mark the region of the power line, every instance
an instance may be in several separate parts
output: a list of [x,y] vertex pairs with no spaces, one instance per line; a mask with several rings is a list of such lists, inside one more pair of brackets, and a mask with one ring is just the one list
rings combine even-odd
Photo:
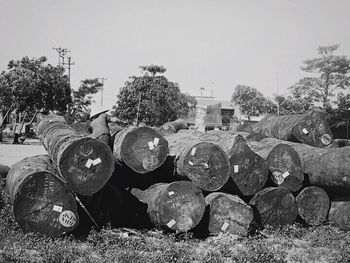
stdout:
[[58,53],[58,65],[59,67],[64,64],[64,58],[67,53],[71,51],[66,48],[56,47],[52,48],[57,51],[56,52]]

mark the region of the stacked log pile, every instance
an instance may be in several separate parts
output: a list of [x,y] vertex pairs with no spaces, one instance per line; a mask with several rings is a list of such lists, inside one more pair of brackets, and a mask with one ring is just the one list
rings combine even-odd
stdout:
[[[350,181],[350,147],[335,148],[323,147],[331,144],[332,136],[327,129],[327,125],[320,121],[320,112],[313,111],[293,118],[280,120],[270,118],[274,124],[269,125],[266,118],[260,125],[262,131],[275,127],[267,135],[276,134],[281,138],[299,140],[295,142],[253,135],[252,129],[245,129],[251,132],[221,131],[201,132],[187,129],[182,125],[167,124],[171,132],[160,133],[149,127],[128,127],[109,130],[106,117],[102,115],[92,122],[93,136],[80,136],[58,116],[42,116],[38,128],[38,134],[48,152],[48,156],[25,159],[11,168],[7,178],[10,196],[13,203],[16,220],[23,229],[55,236],[79,228],[86,222],[98,228],[110,223],[114,227],[144,227],[157,226],[168,231],[185,232],[203,229],[212,235],[224,232],[246,236],[255,225],[275,227],[292,223],[298,220],[308,225],[318,225],[328,221],[348,231],[350,216],[350,201],[349,197]],[[57,227],[61,219],[55,212],[70,210],[75,216],[75,223],[71,228]],[[123,177],[134,177],[122,183],[117,179]],[[272,125],[281,125],[285,128],[279,129]],[[45,226],[43,231],[38,229],[40,225]],[[100,158],[101,162],[95,163],[96,158]]]

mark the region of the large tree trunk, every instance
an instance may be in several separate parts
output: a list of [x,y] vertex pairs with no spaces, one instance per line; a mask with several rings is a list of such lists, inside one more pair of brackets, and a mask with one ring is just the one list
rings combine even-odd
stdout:
[[136,172],[142,174],[148,173],[156,169],[162,165],[166,159],[169,152],[167,140],[153,129],[149,127],[138,127],[132,126],[119,131],[119,132],[114,135],[114,145],[113,149],[114,155],[118,163],[125,164],[130,168]]
[[192,137],[183,136],[182,133],[177,133],[166,137],[169,143],[169,148],[170,150],[169,155],[173,160],[177,175],[188,178],[198,187],[206,191],[215,191],[221,188],[228,180],[230,172],[230,164],[227,155],[219,145],[209,142],[205,142],[201,140],[197,140]]
[[249,231],[250,225],[254,218],[254,214],[253,209],[237,196],[218,192],[210,193],[205,199],[206,203],[210,210],[209,215],[210,216],[208,229],[211,234],[217,234],[221,232],[225,232],[237,235],[246,236]]
[[168,122],[164,124],[158,129],[157,130],[162,136],[166,136],[177,132],[182,129],[188,129],[187,123],[183,120],[179,119],[171,122]]
[[283,140],[299,142],[307,144],[312,146],[319,147],[323,147],[328,145],[332,143],[333,137],[332,133],[324,115],[321,111],[312,110],[306,113],[298,115],[276,116],[267,116],[258,123],[254,125],[254,129],[264,134],[269,137],[276,138]]
[[296,202],[294,197],[290,191],[282,187],[269,187],[262,190],[253,197],[249,203],[252,206],[256,213],[255,218],[260,225],[265,226],[270,225],[268,226],[276,227],[280,225],[284,225],[291,224],[295,221],[298,213]]
[[304,188],[297,196],[296,199],[299,214],[302,219],[309,225],[318,225],[326,221],[328,214],[330,206],[330,200],[326,192],[322,188],[314,186]]
[[172,146],[174,141],[179,142],[183,142],[187,140],[192,141],[198,141],[216,144],[223,149],[228,156],[230,167],[230,175],[234,182],[237,189],[240,195],[249,196],[253,195],[262,189],[267,179],[268,173],[268,168],[265,161],[248,147],[242,136],[249,135],[245,133],[238,133],[218,131],[202,132],[187,130],[182,130],[176,134],[166,137]]
[[168,184],[164,184],[162,183],[156,184],[143,191],[134,188],[131,192],[141,201],[148,204],[148,213],[152,222],[156,225],[165,228],[174,230],[178,232],[187,232],[196,226],[202,219],[205,209],[205,200],[202,191],[189,181],[178,181]]
[[48,235],[53,237],[58,236],[71,231],[78,225],[78,218],[76,201],[74,196],[69,189],[66,184],[54,168],[48,155],[40,155],[38,156],[25,158],[12,166],[7,177],[7,186],[11,202],[12,201],[15,218],[21,228],[26,232],[34,232]]
[[114,158],[112,152],[106,144],[98,140],[92,138],[80,136],[76,131],[67,124],[63,117],[54,115],[45,116],[40,114],[38,116],[41,120],[37,127],[37,133],[44,146],[48,152],[51,159],[61,175],[65,179],[72,190],[82,195],[90,195],[95,193],[103,187],[111,176],[114,169]]
[[[348,194],[350,187],[350,161],[350,147],[334,148],[318,148],[303,144],[283,141],[271,138],[266,138],[261,141],[260,144],[269,145],[269,147],[273,147],[281,143],[290,145],[299,155],[303,171],[306,175],[306,180],[308,184],[322,187],[329,194],[334,193],[338,195],[344,194]],[[257,143],[251,142],[249,146],[257,145]]]

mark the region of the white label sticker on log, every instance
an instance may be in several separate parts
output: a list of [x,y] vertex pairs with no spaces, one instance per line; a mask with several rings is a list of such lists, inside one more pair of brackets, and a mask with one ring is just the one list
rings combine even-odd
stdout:
[[167,193],[169,194],[167,195],[171,196],[175,194],[175,192],[173,191],[171,191]]
[[100,158],[98,158],[94,160],[93,160],[89,158],[88,161],[87,161],[85,166],[88,168],[91,168],[91,166],[94,166],[102,162]]
[[237,173],[238,173],[239,169],[239,165],[234,165],[234,172]]
[[173,227],[176,223],[177,222],[173,219],[167,223],[167,225],[169,228]]
[[63,207],[55,205],[53,207],[53,211],[60,212],[62,212],[63,208]]
[[280,173],[282,172],[276,171],[274,173],[273,171],[273,175],[275,179],[277,184],[279,185],[283,183],[284,179],[283,175]]
[[193,166],[193,164],[190,160],[188,163],[192,166]]
[[282,174],[283,179],[284,179],[290,175],[288,171],[286,171],[286,172]]
[[149,149],[152,150],[154,149],[154,145],[152,141],[151,141],[149,142],[148,143]]
[[77,221],[77,219],[75,215],[72,211],[68,210],[65,210],[60,214],[59,219],[60,224],[64,226],[65,227],[71,227],[75,225]]
[[154,146],[157,146],[159,142],[159,138],[155,137],[153,142]]
[[193,156],[194,156],[196,152],[196,147],[194,147],[193,149],[192,147],[191,154]]
[[229,225],[226,221],[222,226],[221,229],[222,231],[226,231]]
[[303,133],[307,135],[309,133],[307,129],[303,128],[302,131]]

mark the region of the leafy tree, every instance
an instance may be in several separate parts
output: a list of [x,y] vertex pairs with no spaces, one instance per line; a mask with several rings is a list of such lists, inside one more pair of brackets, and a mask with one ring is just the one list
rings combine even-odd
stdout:
[[314,77],[305,77],[300,80],[290,88],[294,97],[297,98],[302,98],[308,100],[312,99],[313,101],[322,102],[324,107],[330,107],[330,99],[336,95],[336,91],[348,89],[350,85],[350,79],[349,75],[350,69],[350,60],[345,56],[340,56],[332,54],[339,48],[338,44],[333,46],[322,46],[318,48],[319,57],[313,59],[309,59],[303,62],[305,64],[300,68],[307,73],[318,74]]
[[249,86],[243,85],[237,85],[231,99],[231,101],[239,105],[241,112],[248,117],[249,120],[251,116],[258,116],[262,114],[271,113],[275,113],[277,108],[275,104],[263,96],[263,94],[256,89]]
[[149,72],[153,75],[151,76],[155,76],[158,73],[162,73],[166,72],[166,68],[165,70],[164,66],[152,65],[148,66],[140,66],[141,69],[146,72]]
[[73,101],[71,109],[71,113],[72,117],[76,120],[86,120],[89,114],[89,106],[94,102],[93,99],[93,95],[100,91],[103,84],[104,83],[100,82],[98,78],[93,78],[95,79],[86,79],[81,81],[81,85],[79,86],[78,90],[74,91],[73,89]]
[[305,112],[306,111],[310,110],[313,105],[312,101],[304,98],[297,98],[290,96],[286,97],[282,96],[276,96],[275,99],[278,105],[279,109],[279,115],[285,115],[300,114]]
[[0,78],[1,91],[0,94],[0,100],[7,102],[7,106],[13,103],[19,112],[41,110],[41,109],[57,111],[62,113],[67,110],[67,106],[71,101],[71,92],[68,77],[64,73],[64,69],[60,67],[55,67],[49,64],[45,64],[47,59],[44,57],[30,59],[25,57],[20,60],[11,60],[8,65],[8,69],[2,72]]
[[[143,122],[149,125],[161,125],[168,121],[172,121],[187,114],[191,106],[195,106],[195,99],[192,97],[181,92],[177,83],[172,82],[163,76],[155,76],[156,74],[165,72],[165,69],[160,71],[153,69],[161,68],[161,67],[153,65],[149,67],[145,66],[141,67],[148,72],[142,76],[134,76],[130,77],[129,81],[125,82],[125,86],[121,88],[115,108],[115,114],[118,118],[129,121],[131,120],[135,120]],[[151,75],[148,74],[149,71]]]

